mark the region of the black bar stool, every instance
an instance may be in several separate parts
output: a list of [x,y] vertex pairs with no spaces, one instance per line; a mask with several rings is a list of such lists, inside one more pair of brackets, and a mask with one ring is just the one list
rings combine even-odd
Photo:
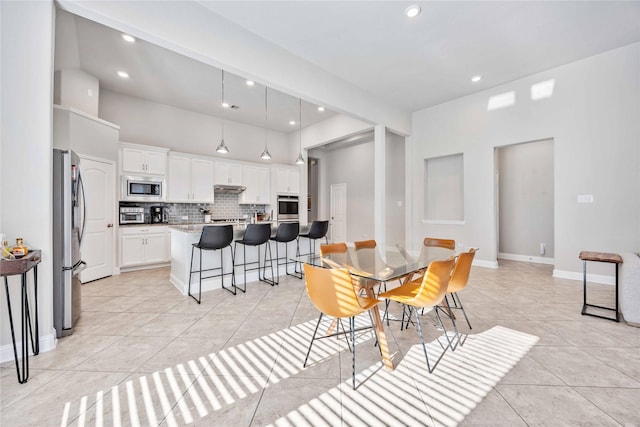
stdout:
[[[290,263],[288,255],[288,243],[297,239],[299,232],[299,222],[284,222],[279,224],[277,231],[275,236],[270,238],[270,241],[275,242],[276,250],[277,283],[279,283],[279,265],[285,265],[285,270],[286,274],[302,279],[302,273],[297,270],[298,263],[294,261],[294,273],[288,273],[288,264]],[[278,243],[284,243],[285,249],[285,262],[281,263],[281,259],[279,256]],[[299,248],[296,243],[296,256],[299,256]]]
[[[200,304],[201,300],[202,281],[204,272],[220,270],[220,274],[216,274],[204,277],[206,279],[216,277],[221,277],[222,288],[236,295],[235,273],[233,267],[231,273],[225,273],[232,275],[232,283],[231,288],[224,287],[224,278],[225,274],[224,269],[223,249],[229,247],[232,259],[232,266],[234,263],[234,253],[230,243],[233,241],[233,225],[223,225],[221,226],[204,226],[200,238],[199,242],[192,245],[192,251],[190,267],[190,274],[188,288],[188,295],[190,296]],[[208,269],[203,269],[202,262],[202,250],[220,250],[220,267],[216,267]],[[191,294],[191,278],[193,273],[199,273],[199,289],[198,298]],[[193,270],[193,257],[195,248],[200,250],[199,270]]]
[[[234,264],[234,270],[236,265],[242,265],[244,274],[244,288],[239,288],[241,291],[246,292],[246,274],[247,270],[258,270],[258,276],[259,280],[267,283],[273,286],[277,284],[274,279],[273,270],[273,263],[271,249],[268,243],[271,235],[271,223],[265,223],[261,224],[248,224],[243,236],[243,238],[234,242],[234,251],[237,255],[237,244],[243,245],[243,264]],[[246,246],[257,247],[258,253],[258,259],[254,262],[247,262],[246,257]],[[262,276],[260,270],[260,247],[266,244],[264,264],[262,268]],[[269,261],[271,270],[271,279],[266,279],[266,271],[267,261]],[[247,269],[247,264],[254,264],[258,264],[257,268],[253,268]],[[268,259],[267,257],[268,250]]]
[[326,236],[328,229],[329,225],[329,221],[313,221],[310,228],[309,232],[304,234],[300,234],[299,237],[306,237],[309,241],[309,254],[315,254],[315,241],[320,239],[325,238],[325,241],[328,245],[328,240]]

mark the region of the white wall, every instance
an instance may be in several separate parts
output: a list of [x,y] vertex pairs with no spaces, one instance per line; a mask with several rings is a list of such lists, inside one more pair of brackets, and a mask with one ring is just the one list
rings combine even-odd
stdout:
[[79,154],[118,162],[119,136],[119,127],[103,120],[85,114],[76,110],[55,106],[53,112],[54,116],[53,131],[53,144],[54,148],[73,150]]
[[64,69],[55,71],[54,76],[54,103],[66,107],[71,107],[84,112],[92,116],[98,117],[99,95],[99,82],[96,77],[80,69]]
[[386,148],[385,152],[386,162],[386,228],[385,237],[387,246],[392,246],[399,245],[405,248],[405,181],[404,166],[405,142],[403,137],[387,132],[386,137]]
[[[163,147],[180,152],[207,156],[256,162],[268,164],[277,163],[292,164],[297,155],[298,145],[293,143],[286,134],[269,130],[268,135],[268,147],[273,159],[268,161],[259,159],[264,147],[264,128],[244,124],[227,120],[224,124],[224,140],[230,151],[228,154],[222,155],[215,151],[221,139],[221,122],[219,118],[141,99],[101,89],[99,107],[99,117],[120,126],[120,141]],[[291,159],[294,150],[296,155]]]
[[[23,237],[28,246],[42,250],[42,261],[38,268],[38,302],[41,351],[46,351],[56,345],[52,319],[52,236],[52,144],[51,139],[53,86],[52,81],[53,59],[53,32],[54,6],[52,1],[26,2],[11,2],[1,1],[0,6],[0,87],[1,93],[0,115],[2,119],[0,151],[1,156],[0,165],[0,230],[8,235],[10,241],[15,241],[15,237]],[[0,361],[13,359],[4,289],[0,294]],[[19,277],[11,276],[9,285],[13,299],[14,318],[19,329],[20,301],[19,297],[20,283]]]
[[[494,190],[494,147],[522,142],[553,138],[555,149],[555,274],[580,278],[581,264],[577,257],[581,250],[636,252],[640,249],[640,96],[640,42],[598,55],[424,110],[413,113],[412,180],[414,229],[412,247],[418,249],[422,235],[448,236],[466,244],[480,247],[477,258],[490,264],[495,262],[497,253]],[[463,152],[465,160],[465,223],[461,225],[443,225],[425,224],[420,221],[423,195],[421,165],[425,158]],[[512,90],[516,93],[516,105],[503,109],[486,111],[489,96]],[[529,97],[530,85],[555,78],[555,89],[552,98],[533,101]],[[593,204],[577,204],[578,194],[593,194]],[[610,267],[595,265],[589,268],[595,273],[612,274]]]

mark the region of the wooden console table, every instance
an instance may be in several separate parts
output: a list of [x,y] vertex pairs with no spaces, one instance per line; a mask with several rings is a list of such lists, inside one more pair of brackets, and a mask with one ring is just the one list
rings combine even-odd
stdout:
[[[581,251],[579,257],[583,262],[583,306],[581,314],[584,315],[589,315],[619,322],[618,282],[618,267],[623,261],[621,256],[617,254],[587,251]],[[587,286],[586,263],[588,261],[611,263],[615,264],[615,308],[591,304],[587,304]],[[605,310],[615,311],[615,318],[612,318],[596,314],[587,313],[587,307],[593,307]]]
[[[25,256],[19,259],[4,259],[0,260],[0,276],[4,277],[7,304],[17,375],[19,383],[23,384],[27,382],[29,376],[28,347],[28,341],[31,340],[31,348],[35,356],[39,354],[38,304],[37,289],[37,266],[41,260],[41,250],[32,250]],[[15,337],[8,279],[12,275],[21,275],[21,356],[22,372],[21,372]],[[29,299],[27,273],[33,269],[34,284],[35,318],[35,327],[32,326],[29,304]]]

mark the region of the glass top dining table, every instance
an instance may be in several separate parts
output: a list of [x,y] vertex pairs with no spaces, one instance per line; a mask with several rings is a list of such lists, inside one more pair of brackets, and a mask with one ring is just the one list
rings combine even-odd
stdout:
[[319,254],[312,254],[299,256],[291,259],[294,261],[326,268],[345,268],[354,276],[378,282],[387,282],[406,277],[411,274],[427,268],[432,261],[439,260],[444,260],[456,255],[455,251],[443,248],[429,247],[424,247],[418,256],[414,257],[396,250],[386,250],[384,258],[378,248],[362,248],[357,250],[353,247],[348,247],[347,253],[334,253],[323,256]]
[[[356,250],[353,246],[348,248],[346,253],[335,253],[322,256],[318,254],[301,255],[291,259],[294,261],[325,268],[346,268],[352,276],[359,279],[359,284],[368,298],[376,298],[374,287],[391,281],[400,279],[404,282],[411,280],[413,274],[427,268],[432,261],[439,260],[445,260],[455,255],[455,251],[442,248],[423,247],[418,257],[413,257],[399,251],[385,251],[384,258],[378,248],[361,248]],[[383,323],[378,309],[374,307],[370,311],[374,322],[383,363],[388,370],[394,370],[392,358],[390,354]]]

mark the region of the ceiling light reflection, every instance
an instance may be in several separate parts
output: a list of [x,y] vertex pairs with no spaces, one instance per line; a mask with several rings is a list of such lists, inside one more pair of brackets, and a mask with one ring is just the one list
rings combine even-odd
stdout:
[[421,13],[421,7],[417,5],[411,5],[405,9],[405,13],[407,17],[412,18],[416,17],[417,16]]

